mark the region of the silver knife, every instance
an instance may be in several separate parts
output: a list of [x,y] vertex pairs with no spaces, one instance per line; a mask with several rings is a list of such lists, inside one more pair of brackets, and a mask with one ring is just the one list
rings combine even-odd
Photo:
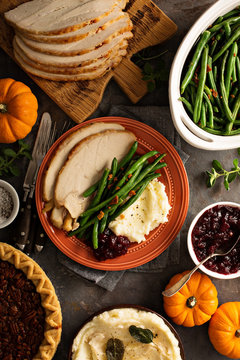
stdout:
[[31,216],[32,202],[38,170],[43,159],[49,147],[49,139],[51,135],[51,129],[52,123],[51,118],[49,113],[43,113],[39,127],[34,146],[32,154],[32,160],[30,160],[27,171],[25,177],[23,186],[24,190],[24,195],[18,218],[18,231],[19,235],[16,241],[16,245],[23,251],[27,242],[30,225]]

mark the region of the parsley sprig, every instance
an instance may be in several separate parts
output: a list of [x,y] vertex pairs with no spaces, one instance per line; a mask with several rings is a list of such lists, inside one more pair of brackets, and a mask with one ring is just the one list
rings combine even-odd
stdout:
[[[207,171],[206,170],[207,178],[207,186],[209,187],[213,187],[216,181],[219,177],[223,177],[224,181],[224,185],[226,190],[230,190],[229,184],[235,180],[239,175],[240,177],[240,171],[239,160],[240,159],[236,158],[233,161],[233,166],[230,171],[225,170],[223,166],[219,161],[215,160],[213,160],[212,164],[212,168],[211,172]],[[238,155],[240,155],[240,147],[236,150],[238,151]]]
[[141,78],[147,82],[148,90],[151,93],[156,89],[160,87],[161,83],[168,80],[168,70],[166,70],[165,63],[161,57],[169,50],[166,50],[160,53],[154,54],[152,53],[154,52],[153,48],[148,48],[139,52],[132,57],[133,62],[137,65],[142,69],[142,75],[144,76]]
[[18,149],[15,150],[11,147],[5,148],[1,148],[0,151],[0,176],[3,175],[11,176],[11,175],[15,176],[19,176],[20,175],[20,171],[19,167],[15,164],[16,160],[25,156],[29,159],[33,159],[29,150],[30,149],[29,145],[22,140],[18,140]]

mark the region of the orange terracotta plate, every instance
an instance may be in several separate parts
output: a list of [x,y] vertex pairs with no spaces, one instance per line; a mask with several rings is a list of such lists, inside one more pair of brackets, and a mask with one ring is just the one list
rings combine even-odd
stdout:
[[[185,169],[180,157],[175,149],[164,136],[152,128],[145,124],[135,120],[119,117],[103,117],[85,122],[76,126],[61,136],[53,145],[45,157],[39,170],[36,186],[36,201],[38,213],[42,224],[48,236],[59,249],[67,256],[79,263],[92,268],[111,271],[129,269],[146,263],[160,255],[173,241],[179,232],[185,220],[188,208],[189,196],[189,188],[187,176]],[[139,244],[132,244],[125,255],[112,259],[104,261],[100,261],[96,260],[92,252],[91,248],[82,241],[74,237],[68,237],[65,232],[54,227],[49,220],[48,216],[42,213],[42,209],[44,205],[42,198],[43,175],[48,165],[49,160],[61,141],[74,131],[90,123],[103,121],[106,122],[115,122],[120,124],[135,134],[139,143],[138,150],[139,154],[154,150],[167,154],[164,160],[169,166],[160,170],[161,176],[159,180],[164,183],[171,207],[167,223],[160,225],[147,236],[145,241]]]

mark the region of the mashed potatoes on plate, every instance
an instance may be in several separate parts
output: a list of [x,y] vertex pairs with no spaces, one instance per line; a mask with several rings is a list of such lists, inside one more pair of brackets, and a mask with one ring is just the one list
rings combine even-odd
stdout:
[[154,178],[148,185],[137,201],[135,202],[119,216],[107,226],[115,233],[115,234],[125,236],[132,242],[136,242],[140,243],[146,239],[144,235],[148,235],[150,232],[161,224],[168,221],[168,214],[171,208],[169,204],[167,195],[165,191],[165,186],[161,182]]
[[[106,311],[99,315],[94,317],[91,321],[84,325],[74,340],[72,350],[72,360],[107,360],[106,351],[106,346],[109,339],[114,338],[121,340],[124,346],[124,351],[123,360],[181,360],[180,350],[178,341],[170,329],[160,317],[153,313],[133,308],[120,308],[115,310]],[[153,342],[147,344],[139,342],[132,337],[129,332],[129,326],[133,325],[151,330],[154,336]]]

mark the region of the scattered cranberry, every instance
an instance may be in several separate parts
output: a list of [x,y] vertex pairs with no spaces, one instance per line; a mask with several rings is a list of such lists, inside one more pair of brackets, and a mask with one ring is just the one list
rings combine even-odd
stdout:
[[[240,209],[236,207],[218,205],[206,211],[198,220],[192,232],[192,242],[194,250],[198,260],[201,261],[209,255],[215,252],[219,247],[227,250],[230,249],[240,234]],[[231,253],[226,256],[213,257],[207,261],[204,265],[209,270],[223,274],[228,274],[235,273],[240,270],[240,243],[238,243]]]
[[98,249],[94,250],[94,254],[97,259],[101,261],[108,259],[112,259],[119,256],[126,254],[128,249],[130,245],[130,242],[127,237],[123,236],[116,236],[108,227],[103,233],[99,235]]

